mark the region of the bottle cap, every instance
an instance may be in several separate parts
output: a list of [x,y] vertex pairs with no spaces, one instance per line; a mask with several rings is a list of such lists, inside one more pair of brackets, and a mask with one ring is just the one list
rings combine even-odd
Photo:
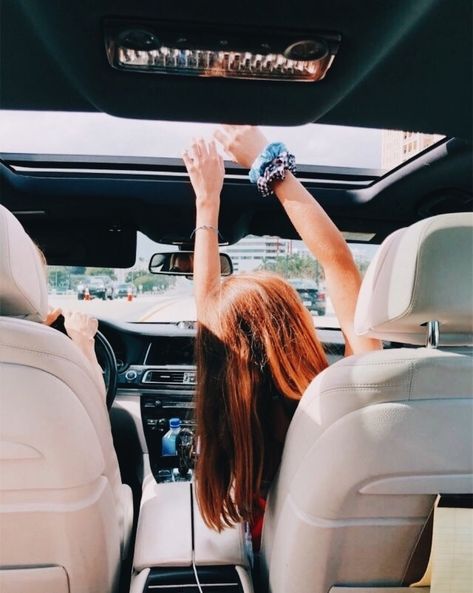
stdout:
[[179,428],[181,424],[180,418],[171,418],[169,421],[169,425],[171,429],[174,428]]

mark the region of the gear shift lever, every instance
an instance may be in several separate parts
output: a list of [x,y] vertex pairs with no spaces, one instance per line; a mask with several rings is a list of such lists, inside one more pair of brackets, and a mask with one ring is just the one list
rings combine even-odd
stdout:
[[189,471],[193,464],[194,442],[194,435],[192,431],[184,428],[179,433],[176,438],[176,452],[178,456],[178,470],[181,477],[189,479]]

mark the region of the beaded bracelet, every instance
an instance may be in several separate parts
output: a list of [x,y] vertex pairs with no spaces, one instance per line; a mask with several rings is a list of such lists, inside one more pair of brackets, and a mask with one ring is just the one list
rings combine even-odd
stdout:
[[208,225],[202,225],[200,226],[195,228],[192,232],[190,236],[190,239],[192,239],[197,231],[200,230],[210,230],[215,232],[220,239],[221,237],[221,235],[218,229],[215,227]]

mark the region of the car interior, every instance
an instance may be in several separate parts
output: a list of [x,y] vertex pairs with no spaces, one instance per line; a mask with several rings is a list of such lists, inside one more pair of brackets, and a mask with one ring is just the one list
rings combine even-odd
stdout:
[[[434,557],[436,511],[471,509],[473,497],[473,337],[472,4],[466,0],[297,2],[214,3],[101,0],[68,3],[51,0],[2,0],[0,12],[0,294],[0,592],[4,593],[151,593],[155,591],[199,593],[402,593],[410,590],[467,593],[473,585],[471,529],[451,558],[467,562],[448,576],[448,590]],[[198,376],[194,358],[195,318],[172,322],[100,318],[95,348],[107,389],[105,402],[96,378],[61,326],[43,326],[50,296],[39,245],[50,265],[130,269],[137,260],[137,233],[176,252],[155,254],[149,263],[150,273],[188,277],[191,273],[196,204],[182,158],[136,152],[132,155],[48,150],[48,132],[20,151],[9,120],[32,114],[102,114],[133,121],[304,127],[322,126],[436,134],[436,141],[388,168],[298,162],[297,176],[343,232],[378,249],[363,278],[355,319],[356,333],[382,339],[384,350],[344,358],[344,337],[339,327],[319,324],[318,333],[331,362],[303,395],[287,433],[281,464],[268,496],[260,553],[254,553],[245,523],[214,532],[203,522],[196,497],[193,470],[197,451],[194,395]],[[219,224],[222,246],[222,276],[238,272],[230,248],[248,236],[274,236],[297,241],[297,233],[276,200],[259,196],[243,168],[227,160]],[[164,455],[163,438],[180,418],[179,448]],[[141,295],[133,288],[123,290],[123,305]],[[58,116],[49,133],[54,137],[65,120]],[[433,579],[423,577],[430,565]],[[368,150],[361,142],[355,152]]]

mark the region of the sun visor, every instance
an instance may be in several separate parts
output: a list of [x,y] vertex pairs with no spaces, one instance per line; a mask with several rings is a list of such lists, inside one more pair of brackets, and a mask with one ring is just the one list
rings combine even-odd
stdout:
[[126,268],[133,266],[136,259],[136,250],[137,234],[136,229],[123,227],[111,227],[107,225],[90,224],[86,221],[75,221],[71,224],[43,225],[33,225],[27,228],[28,233],[44,252],[49,265],[84,266]]

